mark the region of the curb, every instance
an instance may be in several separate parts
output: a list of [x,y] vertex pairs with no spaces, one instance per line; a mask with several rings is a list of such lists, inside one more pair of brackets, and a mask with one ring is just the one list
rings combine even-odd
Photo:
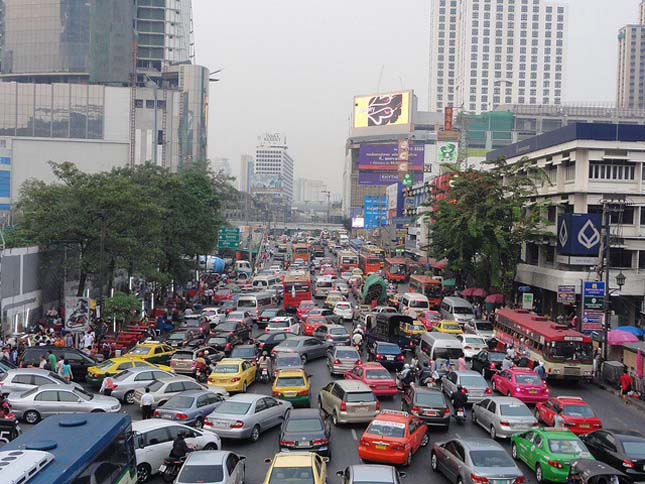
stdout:
[[[621,398],[620,392],[608,385],[594,378],[591,383],[605,391],[614,395],[619,398]],[[640,411],[645,412],[645,402],[637,399],[631,398],[628,403]]]

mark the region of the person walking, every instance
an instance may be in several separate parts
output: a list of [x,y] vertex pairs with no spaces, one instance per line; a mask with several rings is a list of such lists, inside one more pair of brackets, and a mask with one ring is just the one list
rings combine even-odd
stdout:
[[57,371],[58,367],[57,366],[57,358],[55,354],[54,354],[52,350],[48,350],[47,357],[47,358],[49,365],[51,371]]
[[149,393],[150,391],[149,387],[145,387],[145,393],[141,396],[141,401],[142,419],[144,420],[152,418],[153,414],[152,406],[154,402],[153,396]]
[[632,377],[629,373],[627,368],[625,367],[624,372],[619,381],[619,384],[621,388],[621,397],[627,404],[629,401],[629,393],[633,390],[634,381]]
[[47,360],[44,354],[40,356],[39,367],[41,369],[45,369],[45,368],[47,364]]
[[458,358],[458,370],[460,371],[464,371],[468,370],[468,368],[465,357],[462,354],[462,356]]
[[110,376],[107,376],[103,379],[99,392],[106,396],[111,396],[112,392],[115,387],[113,380]]
[[63,359],[62,372],[62,376],[64,380],[68,383],[72,381],[73,377],[72,368],[67,359],[65,359],[64,361]]

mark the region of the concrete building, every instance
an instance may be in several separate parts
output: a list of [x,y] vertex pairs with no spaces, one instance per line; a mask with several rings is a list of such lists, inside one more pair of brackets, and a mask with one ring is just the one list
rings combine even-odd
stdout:
[[254,165],[253,156],[244,154],[246,155],[241,155],[240,166],[239,191],[250,193],[253,177],[254,169]]
[[433,0],[431,4],[431,31],[429,101],[429,111],[442,111],[447,105],[476,113],[486,112],[503,103],[532,104],[560,104],[563,96],[564,80],[564,66],[566,58],[567,5],[543,0],[499,0],[494,3],[486,0]]
[[645,108],[645,1],[640,1],[640,8],[639,23],[627,25],[619,30],[618,39],[618,65],[617,88],[617,106],[624,108]]
[[[570,229],[562,229],[563,219],[566,214],[601,214],[603,200],[619,197],[625,200],[623,212],[611,214],[610,286],[613,291],[618,273],[623,272],[627,281],[612,300],[612,308],[622,320],[634,323],[640,316],[645,287],[645,125],[575,123],[556,130],[488,153],[488,161],[504,156],[511,164],[523,159],[529,159],[535,168],[545,171],[546,179],[539,179],[537,195],[531,203],[540,204],[546,202],[544,231],[550,235],[525,243],[522,260],[518,267],[516,280],[519,285],[530,286],[536,295],[540,309],[555,316],[561,308],[555,303],[559,285],[572,285],[580,295],[581,282],[598,280],[598,268],[601,262],[598,257],[576,257],[562,248],[570,240],[582,240]],[[590,249],[600,242],[600,230],[592,227],[592,234],[582,239],[585,243],[592,239],[595,245],[584,245]]]
[[219,157],[221,158],[216,158],[210,161],[210,166],[212,170],[216,173],[220,172],[227,176],[231,176],[232,172],[229,160],[228,158],[223,158]]
[[259,137],[255,155],[254,170],[254,178],[251,192],[258,194],[275,196],[289,202],[293,201],[294,183],[294,161],[289,154],[285,135],[281,133],[266,133]]
[[323,182],[319,180],[314,180],[298,177],[294,183],[294,195],[293,200],[297,202],[310,202],[312,203],[323,202],[327,203],[327,185]]

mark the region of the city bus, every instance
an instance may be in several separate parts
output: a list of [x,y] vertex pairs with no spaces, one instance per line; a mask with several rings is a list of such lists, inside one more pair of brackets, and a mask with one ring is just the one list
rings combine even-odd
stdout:
[[514,348],[526,352],[532,361],[543,361],[548,377],[553,379],[582,378],[589,380],[592,378],[592,364],[593,356],[592,341],[590,337],[571,329],[567,326],[559,324],[525,310],[500,309],[497,313],[497,320],[495,324],[496,338],[506,345],[513,344]]
[[381,248],[374,245],[368,244],[370,245],[363,245],[359,253],[379,258],[380,268],[383,268],[385,257],[385,251]]
[[301,301],[306,300],[312,300],[312,286],[309,272],[305,271],[294,271],[287,274],[284,279],[284,309],[288,312],[296,312]]
[[442,291],[442,284],[441,280],[436,279],[432,276],[420,275],[411,275],[409,279],[409,288],[414,291],[423,294],[428,298],[430,309],[438,309],[440,306],[443,298]]
[[381,261],[379,257],[375,255],[362,253],[359,256],[359,266],[365,275],[368,275],[380,271],[381,267]]
[[384,272],[386,279],[390,282],[405,282],[408,278],[408,268],[407,259],[403,257],[394,257],[392,258],[386,258],[384,266]]
[[338,270],[341,272],[350,271],[354,268],[358,268],[359,264],[358,255],[351,251],[340,251],[338,254]]
[[292,247],[293,256],[293,260],[302,260],[308,264],[310,259],[310,248],[309,244],[303,243],[299,244],[293,244]]
[[[95,483],[108,484],[135,484],[137,480],[136,461],[133,435],[130,416],[120,413],[95,413],[85,414],[52,416],[43,420],[32,429],[0,448],[0,461],[10,462],[0,472],[0,482],[23,482],[31,484]],[[8,452],[16,459],[4,461]]]

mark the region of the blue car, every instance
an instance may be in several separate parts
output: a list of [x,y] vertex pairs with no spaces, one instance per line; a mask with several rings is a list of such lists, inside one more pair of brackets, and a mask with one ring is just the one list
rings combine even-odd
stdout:
[[224,400],[224,396],[209,390],[192,390],[179,393],[171,398],[164,404],[156,409],[154,413],[155,417],[169,420],[173,420],[198,428],[203,427],[205,417],[214,411]]

